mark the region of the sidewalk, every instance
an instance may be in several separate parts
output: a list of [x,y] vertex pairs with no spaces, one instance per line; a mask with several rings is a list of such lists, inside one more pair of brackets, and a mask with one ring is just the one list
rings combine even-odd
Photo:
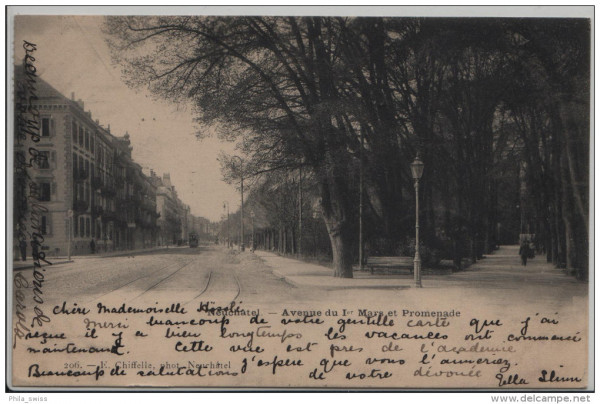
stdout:
[[[80,260],[115,257],[126,256],[132,256],[165,250],[168,250],[180,248],[189,248],[189,246],[160,246],[160,247],[132,250],[113,251],[109,252],[85,255],[72,255],[70,260],[65,256],[47,257],[47,260],[53,264],[51,265],[56,265],[76,262]],[[13,270],[21,270],[34,268],[33,260],[29,256],[26,262],[18,260],[13,261]]]
[[[526,285],[550,286],[567,285],[574,287],[584,287],[584,284],[567,275],[561,270],[546,262],[545,257],[539,256],[529,261],[525,268],[521,265],[518,253],[519,246],[501,246],[500,249],[482,259],[465,270],[447,275],[422,274],[422,283],[424,288],[469,287],[498,289],[503,288],[520,288]],[[385,289],[398,289],[414,287],[413,276],[408,274],[371,274],[367,271],[354,271],[354,279],[336,278],[332,276],[333,270],[324,266],[308,263],[294,259],[282,257],[270,252],[257,250],[253,253],[259,257],[270,267],[276,275],[282,277],[288,282],[299,287],[316,287],[328,290],[339,289],[376,288]]]
[[392,289],[409,288],[414,284],[412,275],[384,275],[376,273],[372,275],[367,271],[354,271],[354,278],[350,279],[333,277],[333,270],[327,267],[290,258],[286,258],[270,252],[255,249],[254,254],[262,259],[268,266],[272,268],[274,274],[283,278],[292,285],[299,287],[313,287],[322,288],[327,290],[338,289],[348,289],[365,288],[374,289],[381,288]]
[[[34,266],[32,258],[28,258],[28,260],[23,262],[24,261],[13,261],[13,270],[21,270],[30,269],[34,268]],[[67,257],[48,257],[48,261],[55,265],[70,263],[74,262],[72,258],[70,261]],[[46,267],[48,265],[42,262],[42,266]]]

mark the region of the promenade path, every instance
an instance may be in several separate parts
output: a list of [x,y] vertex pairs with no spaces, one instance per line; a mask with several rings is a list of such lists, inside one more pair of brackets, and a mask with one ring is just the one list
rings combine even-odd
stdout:
[[400,290],[404,294],[420,293],[424,296],[456,295],[462,300],[470,296],[493,301],[500,305],[515,302],[526,304],[533,303],[546,303],[553,306],[575,300],[587,300],[589,283],[579,281],[547,262],[544,256],[538,256],[528,261],[527,266],[522,266],[518,252],[519,246],[503,246],[464,270],[444,275],[424,274],[422,278],[423,290],[415,289],[412,274],[391,274],[379,273],[371,274],[367,271],[355,271],[353,279],[334,278],[332,269],[324,266],[309,263],[263,251],[254,251],[276,274],[297,287],[319,288],[330,291],[348,289],[380,289],[381,294],[386,290]]

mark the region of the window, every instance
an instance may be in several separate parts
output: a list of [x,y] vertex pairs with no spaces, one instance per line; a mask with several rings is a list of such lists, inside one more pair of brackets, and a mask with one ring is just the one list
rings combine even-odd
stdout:
[[52,123],[53,123],[50,117],[43,117],[41,120],[41,131],[40,136],[43,137],[50,137],[51,135]]
[[41,232],[42,235],[46,235],[51,234],[51,226],[50,217],[46,215],[42,215],[41,218],[40,228]]
[[72,124],[72,139],[74,143],[77,143],[78,139],[78,126],[74,119],[73,121]]
[[81,237],[84,237],[85,229],[85,222],[83,217],[80,217],[79,221],[80,229],[79,233]]
[[90,173],[89,167],[90,169],[89,162],[88,160],[85,160],[85,171],[86,173]]
[[73,161],[73,174],[75,178],[77,175],[78,169],[77,171],[78,163],[78,158],[76,153],[74,151],[72,155]]
[[74,237],[78,237],[78,221],[76,218],[73,222],[74,226],[73,225],[74,229]]
[[90,142],[90,135],[88,131],[86,129],[85,134],[85,146],[86,150],[89,150]]
[[37,166],[38,169],[50,169],[50,162],[49,164],[50,156],[50,152],[48,151],[39,151],[38,155],[36,157],[35,162]]
[[94,139],[93,134],[90,138],[90,149],[91,153],[94,153]]
[[91,223],[91,236],[94,237],[95,237],[95,230],[96,224],[95,220],[92,220]]
[[90,218],[86,218],[86,230],[85,234],[87,238],[88,237],[90,236]]
[[84,146],[84,130],[80,125],[79,130],[79,146],[82,147]]
[[46,182],[43,182],[39,184],[39,195],[38,200],[41,201],[50,201],[51,199],[51,187],[50,183]]

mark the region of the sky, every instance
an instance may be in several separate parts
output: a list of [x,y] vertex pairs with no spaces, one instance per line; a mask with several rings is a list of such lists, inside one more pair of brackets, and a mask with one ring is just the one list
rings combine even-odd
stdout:
[[128,132],[132,143],[134,160],[147,170],[152,169],[159,175],[168,172],[181,200],[190,206],[192,214],[217,221],[223,213],[223,201],[229,201],[231,210],[235,211],[240,206],[240,196],[233,186],[223,183],[217,158],[221,150],[232,153],[235,145],[221,141],[215,136],[210,136],[198,141],[195,135],[199,129],[194,123],[190,106],[154,100],[146,89],[130,89],[121,81],[120,67],[112,65],[109,50],[101,30],[103,17],[81,16],[16,16],[15,21],[14,57],[17,61],[22,59],[24,52],[22,46],[23,40],[36,44],[35,61],[39,76],[68,98],[74,91],[76,99],[83,99],[85,111],[91,111],[93,119],[98,119],[105,128],[110,124],[111,133],[119,137]]

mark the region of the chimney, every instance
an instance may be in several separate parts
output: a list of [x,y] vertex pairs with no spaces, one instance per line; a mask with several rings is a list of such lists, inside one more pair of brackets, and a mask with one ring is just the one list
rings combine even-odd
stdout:
[[96,119],[95,122],[98,126],[99,124],[99,119]]
[[75,101],[75,93],[73,92],[71,92],[71,100],[74,101]]
[[84,103],[82,99],[78,99],[77,102],[79,106],[83,111],[84,108]]
[[87,116],[91,118],[91,111],[87,111],[86,114],[89,115]]
[[107,128],[108,133],[110,133],[110,123],[109,125],[108,123]]

